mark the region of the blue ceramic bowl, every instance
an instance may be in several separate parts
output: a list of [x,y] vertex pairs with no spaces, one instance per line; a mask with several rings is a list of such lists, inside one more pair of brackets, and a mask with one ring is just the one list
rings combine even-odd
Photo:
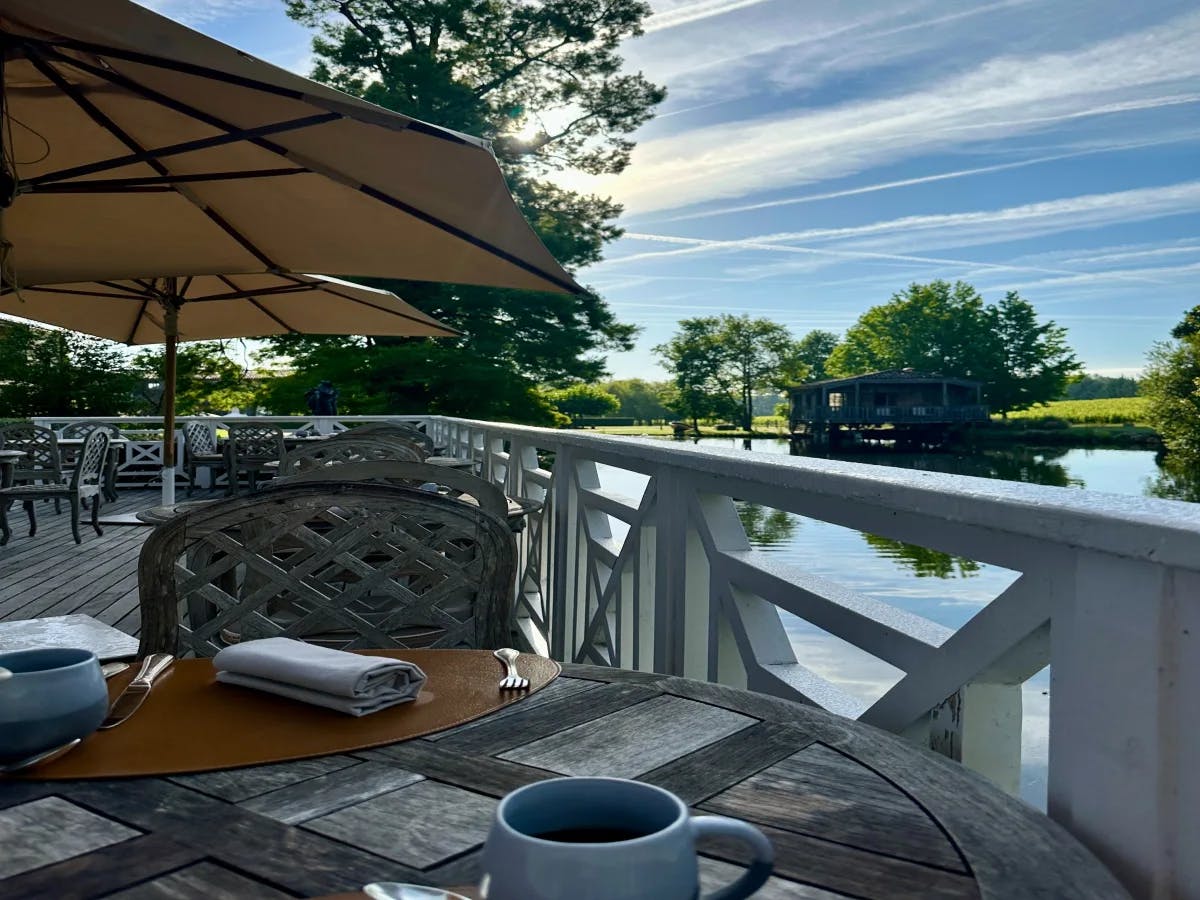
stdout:
[[105,682],[96,656],[88,650],[65,648],[47,648],[0,654],[0,667],[12,675],[0,678],[0,762],[15,761],[88,735],[97,729],[107,713],[108,697]]

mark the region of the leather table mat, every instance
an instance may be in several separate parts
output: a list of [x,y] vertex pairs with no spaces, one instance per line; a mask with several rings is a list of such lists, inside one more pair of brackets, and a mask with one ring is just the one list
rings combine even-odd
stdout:
[[[417,700],[359,718],[248,688],[218,683],[210,658],[179,660],[156,683],[141,707],[126,721],[109,730],[96,732],[60,758],[27,770],[18,778],[59,780],[148,776],[199,772],[280,762],[340,753],[397,742],[450,728],[514,703],[551,682],[561,672],[558,663],[532,654],[521,654],[517,664],[521,674],[530,679],[530,691],[500,691],[497,686],[503,674],[503,665],[486,650],[371,650],[364,654],[400,658],[416,663],[428,676]],[[137,665],[109,680],[110,698],[115,698],[137,673]]]

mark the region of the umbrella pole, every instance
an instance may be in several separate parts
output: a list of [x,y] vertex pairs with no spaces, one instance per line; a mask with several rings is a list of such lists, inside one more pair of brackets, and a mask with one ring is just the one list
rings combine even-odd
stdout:
[[162,505],[169,506],[175,504],[175,404],[176,382],[176,355],[178,331],[178,306],[173,297],[163,301],[164,317],[164,327],[166,342],[163,387],[163,414],[164,424],[162,454]]

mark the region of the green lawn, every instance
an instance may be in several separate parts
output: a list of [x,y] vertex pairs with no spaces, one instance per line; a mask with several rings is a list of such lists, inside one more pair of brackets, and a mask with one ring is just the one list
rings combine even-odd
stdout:
[[1107,399],[1060,401],[1009,414],[1009,420],[1037,420],[1057,419],[1075,425],[1108,424],[1147,424],[1147,399],[1141,397]]

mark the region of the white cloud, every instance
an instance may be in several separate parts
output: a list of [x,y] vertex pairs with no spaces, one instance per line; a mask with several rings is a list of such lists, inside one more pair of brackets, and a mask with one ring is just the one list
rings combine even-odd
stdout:
[[633,165],[620,177],[600,179],[568,178],[572,187],[611,193],[634,213],[685,207],[699,202],[732,198],[851,174],[929,152],[946,152],[960,146],[1032,132],[1069,119],[1106,116],[1196,102],[1194,88],[1200,76],[1200,13],[1191,13],[1163,24],[1075,50],[1024,57],[1015,55],[996,57],[962,73],[896,96],[858,100],[834,106],[710,125],[675,135],[643,141],[634,152]]
[[770,0],[659,0],[653,4],[654,13],[643,22],[646,33],[651,33],[688,24],[761,4]]
[[234,17],[256,8],[260,9],[277,6],[270,0],[137,0],[140,4],[172,19],[193,27],[222,19]]

